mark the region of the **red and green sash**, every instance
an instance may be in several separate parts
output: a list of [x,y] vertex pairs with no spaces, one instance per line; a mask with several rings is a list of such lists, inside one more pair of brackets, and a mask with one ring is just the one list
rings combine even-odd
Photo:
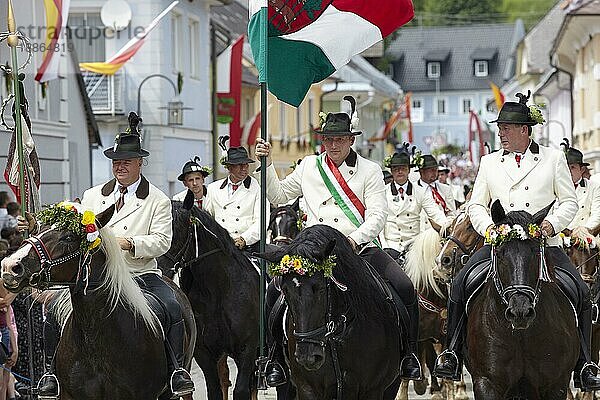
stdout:
[[[365,206],[349,186],[336,165],[331,160],[325,152],[317,157],[317,166],[321,176],[325,184],[332,196],[346,216],[358,229],[364,222],[365,216]],[[380,247],[379,240],[376,238],[373,242]]]

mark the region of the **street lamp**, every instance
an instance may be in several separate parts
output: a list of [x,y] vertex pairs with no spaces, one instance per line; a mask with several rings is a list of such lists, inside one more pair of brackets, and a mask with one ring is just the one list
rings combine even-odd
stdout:
[[175,83],[168,77],[162,74],[152,74],[143,79],[138,88],[137,99],[137,114],[141,117],[141,90],[145,82],[153,78],[161,78],[167,80],[173,88],[175,97],[170,101],[168,102],[166,107],[159,107],[159,109],[167,109],[167,124],[170,126],[179,126],[183,125],[183,111],[192,108],[183,107],[183,102],[179,98],[179,94]]

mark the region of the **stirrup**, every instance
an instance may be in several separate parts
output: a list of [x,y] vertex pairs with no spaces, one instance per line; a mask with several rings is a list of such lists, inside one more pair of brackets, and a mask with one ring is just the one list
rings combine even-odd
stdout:
[[591,362],[586,362],[581,368],[578,373],[580,382],[582,381],[582,373],[586,368],[591,367],[598,373],[600,371],[600,367],[593,362],[589,361]]
[[[462,364],[455,351],[448,349],[446,349],[437,356],[434,369],[432,373],[433,376],[440,377],[437,373],[437,368],[443,361],[441,360],[445,357],[452,357],[456,362],[456,370],[454,373],[452,380],[460,380],[462,373]],[[446,376],[441,378],[447,378]],[[456,379],[453,378],[456,377]]]
[[172,372],[169,385],[172,396],[171,398],[176,398],[185,396],[193,393],[195,389],[195,388],[190,389],[192,390],[187,390],[175,392],[173,386],[173,379],[175,375],[175,374],[183,372],[189,379],[189,380],[193,382],[192,378],[189,372],[183,368],[177,368]]
[[423,369],[419,359],[414,352],[412,352],[407,354],[406,354],[402,359],[400,363],[400,371],[402,371],[402,367],[404,362],[409,358],[412,358],[416,360],[419,367],[420,375],[421,376],[417,379],[415,380],[419,380],[423,379]]
[[[38,394],[38,399],[41,400],[58,400],[60,397],[60,383],[57,377],[54,373],[50,372],[47,372],[40,378],[37,385],[36,390]],[[54,379],[57,385],[57,396],[47,396],[39,395],[40,387],[41,383],[46,379]]]

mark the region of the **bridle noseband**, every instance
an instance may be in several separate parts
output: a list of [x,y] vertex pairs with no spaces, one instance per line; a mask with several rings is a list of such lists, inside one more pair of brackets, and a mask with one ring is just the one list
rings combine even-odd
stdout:
[[80,248],[76,251],[70,254],[60,257],[56,259],[52,259],[46,247],[39,237],[35,235],[23,240],[23,243],[27,243],[31,245],[36,252],[40,261],[40,271],[31,274],[29,281],[30,286],[37,289],[49,289],[54,286],[72,286],[76,285],[76,282],[62,282],[52,281],[51,276],[52,268],[77,258],[80,258],[80,266],[85,263],[89,264],[91,257],[86,257],[86,260],[81,260],[82,253]]

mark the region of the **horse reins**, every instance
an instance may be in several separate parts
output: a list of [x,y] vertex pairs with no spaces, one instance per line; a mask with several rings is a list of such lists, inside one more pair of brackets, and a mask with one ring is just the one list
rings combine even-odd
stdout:
[[[164,255],[167,259],[173,263],[172,270],[176,273],[181,269],[188,267],[205,258],[222,251],[222,249],[218,247],[203,253],[199,253],[197,226],[200,225],[209,233],[216,238],[219,238],[215,233],[210,230],[196,217],[190,215],[190,219],[188,227],[188,232],[185,243],[175,256],[170,255],[168,252]],[[182,260],[190,244],[195,238],[195,258],[188,260]]]
[[[333,306],[331,284],[331,279],[327,279],[326,291],[327,293],[327,322],[322,326],[306,332],[301,332],[293,331],[293,335],[298,343],[312,343],[324,348],[329,344],[336,378],[337,392],[336,400],[342,400],[343,390],[343,378],[336,346],[336,342],[339,342],[345,334],[347,329],[347,311],[339,316],[337,320],[333,320]],[[343,291],[347,290],[344,286],[336,285],[339,289]]]

